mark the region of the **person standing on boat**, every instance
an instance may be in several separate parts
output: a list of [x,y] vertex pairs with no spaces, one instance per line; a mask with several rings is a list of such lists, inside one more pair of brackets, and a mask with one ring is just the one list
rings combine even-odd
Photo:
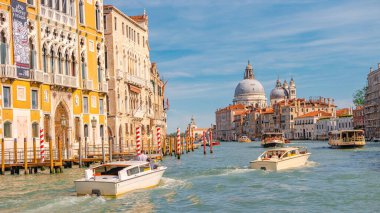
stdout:
[[143,151],[142,154],[138,155],[137,158],[138,161],[147,161],[148,157]]

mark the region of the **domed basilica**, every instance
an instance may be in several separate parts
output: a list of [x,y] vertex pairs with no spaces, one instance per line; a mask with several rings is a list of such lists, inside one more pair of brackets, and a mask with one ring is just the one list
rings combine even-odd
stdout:
[[246,106],[253,106],[259,108],[265,108],[267,105],[267,100],[265,94],[264,88],[261,83],[257,80],[255,79],[252,66],[248,60],[248,64],[245,70],[244,79],[240,81],[235,90],[235,95],[233,100],[233,104],[242,104]]
[[[252,106],[258,108],[263,108],[267,107],[267,100],[264,88],[260,81],[256,80],[254,74],[252,66],[248,60],[248,64],[245,70],[244,79],[240,81],[235,90],[235,96],[234,94],[233,104],[241,104],[245,106]],[[286,79],[282,85],[279,79],[277,80],[275,88],[271,91],[270,96],[270,103],[272,107],[274,104],[279,102],[283,100],[296,98],[296,88],[294,80],[292,78],[289,85],[286,81]]]

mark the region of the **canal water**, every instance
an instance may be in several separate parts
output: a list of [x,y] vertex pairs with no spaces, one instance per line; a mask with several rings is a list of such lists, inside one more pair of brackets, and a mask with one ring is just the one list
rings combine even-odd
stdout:
[[167,158],[162,162],[168,168],[160,184],[156,188],[132,192],[115,199],[91,196],[76,196],[73,181],[83,176],[84,170],[79,168],[65,169],[63,174],[45,174],[12,176],[8,175],[0,177],[0,212],[149,212],[296,212],[380,212],[380,143],[369,143],[362,149],[343,150],[329,149],[326,142],[296,141],[290,145],[306,146],[312,154],[306,167],[279,172],[269,172],[248,169],[249,161],[254,160],[265,150],[256,142],[246,144],[234,143],[223,143],[219,146],[214,148],[214,154],[203,155],[202,149],[190,154],[182,156],[181,161],[174,158]]

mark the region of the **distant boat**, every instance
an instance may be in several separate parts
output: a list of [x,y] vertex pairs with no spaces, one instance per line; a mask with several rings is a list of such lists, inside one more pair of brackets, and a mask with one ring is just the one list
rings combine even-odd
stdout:
[[256,169],[275,171],[292,168],[303,166],[305,165],[311,153],[309,153],[305,147],[287,147],[285,148],[277,148],[268,150],[263,153],[254,161],[250,161],[250,168]]
[[266,148],[267,147],[274,147],[283,146],[285,142],[285,137],[284,139],[283,133],[279,132],[267,132],[263,134],[261,140],[261,145]]
[[343,130],[339,131],[331,131],[329,134],[329,140],[328,144],[333,148],[358,148],[363,147],[366,143],[365,139],[364,132],[363,130]]
[[238,142],[247,143],[251,142],[251,141],[248,137],[243,135],[244,136],[239,137]]
[[89,169],[85,170],[85,178],[74,181],[77,194],[80,195],[95,194],[99,196],[117,196],[133,190],[148,188],[158,185],[167,167],[153,165],[153,169],[148,161],[121,161],[119,162],[114,162],[108,163]]
[[[213,141],[212,144],[214,146],[216,146],[220,145],[220,141]],[[206,146],[209,146],[209,142],[206,142]],[[201,146],[203,146],[203,143],[201,143]]]

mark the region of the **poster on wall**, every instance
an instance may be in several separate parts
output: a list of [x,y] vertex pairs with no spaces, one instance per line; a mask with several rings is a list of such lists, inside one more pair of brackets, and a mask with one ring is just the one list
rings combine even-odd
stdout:
[[30,64],[29,52],[28,29],[27,17],[26,4],[22,2],[16,0],[12,0],[12,12],[13,30],[14,52],[14,58],[17,70],[17,76],[20,78],[24,78],[29,79],[30,77],[29,62]]

